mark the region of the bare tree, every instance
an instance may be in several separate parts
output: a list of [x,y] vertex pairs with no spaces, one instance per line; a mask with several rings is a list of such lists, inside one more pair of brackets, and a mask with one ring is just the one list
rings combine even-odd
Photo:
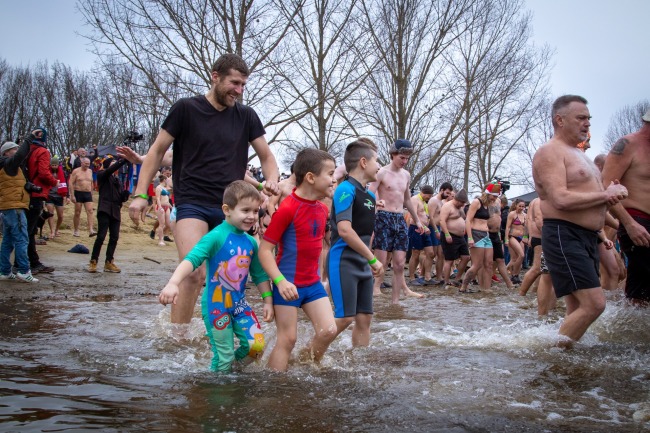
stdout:
[[414,144],[414,153],[409,162],[414,185],[443,158],[458,135],[459,110],[449,103],[457,84],[448,80],[448,65],[442,55],[462,30],[453,31],[466,25],[466,12],[470,1],[448,0],[421,1],[417,0],[361,0],[359,5],[365,20],[365,29],[370,39],[366,45],[358,48],[359,61],[369,73],[367,79],[362,83],[360,96],[348,108],[352,117],[359,123],[355,128],[375,130],[375,134],[368,134],[377,140],[380,147],[380,158],[385,164],[388,160],[387,149],[396,138],[407,138]]
[[473,187],[480,189],[497,174],[512,171],[509,166],[516,149],[524,144],[528,131],[542,121],[539,111],[543,104],[543,95],[548,91],[547,76],[551,52],[545,47],[539,49],[529,43],[531,32],[531,15],[522,12],[523,6],[521,0],[480,0],[471,4],[470,25],[453,41],[455,50],[447,52],[445,56],[462,83],[456,95],[462,97],[462,134],[460,139],[462,145],[457,153],[460,160],[459,165],[463,167],[463,187],[469,190]]
[[605,150],[609,151],[615,142],[623,136],[639,130],[642,126],[642,117],[650,107],[650,101],[646,99],[640,101],[633,105],[626,105],[615,113],[610,120],[608,128],[604,138],[604,143]]
[[[281,110],[292,114],[293,122],[291,130],[285,131],[285,138],[282,142],[292,155],[303,147],[312,146],[336,155],[340,151],[338,144],[355,135],[347,126],[342,115],[342,105],[357,89],[358,83],[364,80],[365,71],[357,66],[357,59],[353,47],[360,42],[360,27],[354,23],[355,3],[347,0],[294,0],[286,3],[282,10],[288,20],[292,22],[292,30],[281,44],[286,60],[273,63],[277,77],[283,77],[286,86],[279,89],[277,101]],[[290,15],[299,10],[295,18]]]
[[[213,61],[222,53],[234,53],[243,56],[256,78],[250,81],[245,96],[247,104],[254,106],[259,105],[266,95],[275,90],[279,84],[271,79],[270,67],[266,63],[288,30],[290,20],[280,12],[275,1],[231,0],[81,0],[79,8],[92,32],[86,36],[93,44],[96,53],[104,66],[132,65],[139,73],[132,76],[138,80],[131,84],[132,94],[142,107],[152,94],[156,94],[171,105],[179,94],[186,96],[203,92],[210,86],[210,73]],[[265,110],[266,126],[284,123],[289,120],[282,113]],[[157,99],[151,108],[153,112],[160,108]],[[297,3],[296,13],[301,4]]]

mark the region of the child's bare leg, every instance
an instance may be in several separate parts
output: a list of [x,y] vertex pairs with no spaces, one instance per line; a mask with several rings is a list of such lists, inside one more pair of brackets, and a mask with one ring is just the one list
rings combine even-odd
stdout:
[[324,297],[303,305],[303,310],[312,323],[315,333],[313,338],[309,346],[309,350],[312,355],[315,362],[319,362],[322,358],[327,349],[331,343],[337,336],[337,325],[334,318],[330,302],[328,298]]
[[276,343],[272,351],[267,365],[269,369],[282,372],[287,370],[289,358],[297,339],[297,329],[298,309],[292,306],[276,305],[274,307],[276,328],[277,328]]
[[352,345],[355,347],[368,346],[370,342],[370,326],[372,318],[372,314],[368,314],[358,313],[355,317],[355,324],[354,328],[352,332]]

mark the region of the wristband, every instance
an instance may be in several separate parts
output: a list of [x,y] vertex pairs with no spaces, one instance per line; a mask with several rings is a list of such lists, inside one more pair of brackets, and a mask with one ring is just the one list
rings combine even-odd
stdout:
[[523,238],[523,239],[527,239],[530,237],[528,235],[524,235]]
[[265,186],[261,183],[259,183],[256,188],[257,188],[258,191],[263,191],[264,187]]
[[445,237],[451,237],[451,234],[449,233],[445,233]]
[[470,238],[469,236],[468,241],[474,242],[473,238],[471,236]]
[[276,285],[280,282],[286,279],[285,278],[282,274],[272,280],[275,285]]
[[272,296],[273,293],[270,291],[266,291],[268,292],[265,292],[261,294],[261,298],[264,299],[268,297]]
[[435,233],[437,234],[441,232],[437,229],[435,229],[434,232]]
[[142,198],[146,200],[150,199],[149,198],[148,194],[137,194],[132,197],[137,198]]
[[368,264],[371,265],[375,264],[378,260],[377,257],[373,257],[372,259],[368,261]]

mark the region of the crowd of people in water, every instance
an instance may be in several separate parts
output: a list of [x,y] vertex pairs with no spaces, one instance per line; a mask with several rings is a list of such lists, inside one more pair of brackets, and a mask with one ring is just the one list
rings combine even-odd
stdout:
[[[255,111],[239,102],[250,71],[241,57],[229,54],[219,57],[211,72],[212,85],[207,94],[181,99],[172,106],[146,156],[126,146],[116,147],[116,155],[98,156],[95,146],[91,157],[81,148],[63,162],[49,155],[46,130],[38,127],[19,143],[2,144],[0,163],[0,208],[4,223],[0,263],[0,280],[37,282],[36,274],[56,271],[42,263],[35,246],[47,239],[37,234],[47,222],[50,238],[60,236],[64,205],[70,200],[75,207],[71,234],[80,236],[81,210],[85,210],[88,236],[95,238],[87,272],[97,273],[100,253],[108,234],[103,272],[121,272],[114,260],[120,232],[122,204],[130,200],[129,217],[139,225],[155,218],[148,235],[162,247],[173,241],[181,261],[159,294],[159,302],[171,306],[171,322],[189,323],[200,295],[201,309],[213,353],[212,370],[230,371],[233,365],[259,359],[266,345],[258,318],[246,299],[246,283],[255,284],[263,301],[262,320],[275,323],[277,339],[268,360],[268,369],[286,371],[297,337],[298,308],[302,308],[313,325],[314,336],[300,355],[318,363],[333,340],[351,325],[353,346],[367,346],[370,342],[374,297],[388,291],[393,305],[405,297],[422,298],[422,286],[440,286],[464,296],[488,291],[499,282],[523,296],[535,286],[539,315],[546,315],[562,297],[567,311],[559,330],[558,346],[571,347],[606,308],[604,291],[622,287],[630,304],[646,305],[650,300],[650,109],[642,118],[643,128],[620,139],[607,155],[590,156],[590,117],[586,99],[575,95],[560,96],[552,106],[553,137],[538,149],[533,160],[532,174],[538,196],[529,203],[507,200],[503,181],[490,182],[474,197],[446,181],[439,186],[423,185],[414,193],[406,166],[414,150],[409,139],[396,139],[389,147],[390,162],[382,168],[377,159],[377,144],[363,136],[347,144],[342,165],[327,153],[310,147],[297,153],[289,175],[280,176],[276,161],[265,139],[263,125]],[[128,185],[124,166],[141,165],[136,186]],[[260,169],[247,164],[250,145],[262,163]],[[93,192],[99,197],[95,216]],[[393,278],[385,278],[390,267]]]

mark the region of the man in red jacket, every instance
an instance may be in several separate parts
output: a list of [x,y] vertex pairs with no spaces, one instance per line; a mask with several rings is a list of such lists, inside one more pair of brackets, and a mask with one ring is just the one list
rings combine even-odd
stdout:
[[41,136],[33,140],[31,145],[30,152],[27,161],[27,173],[28,181],[33,185],[28,187],[30,194],[30,202],[29,209],[27,213],[28,233],[29,237],[28,253],[32,274],[40,273],[50,273],[54,271],[54,268],[46,266],[41,263],[36,249],[35,236],[38,220],[43,209],[44,203],[48,195],[51,188],[57,186],[59,182],[52,174],[50,167],[51,156],[49,151],[46,147],[47,137],[47,132],[44,128],[40,128],[43,132]]

